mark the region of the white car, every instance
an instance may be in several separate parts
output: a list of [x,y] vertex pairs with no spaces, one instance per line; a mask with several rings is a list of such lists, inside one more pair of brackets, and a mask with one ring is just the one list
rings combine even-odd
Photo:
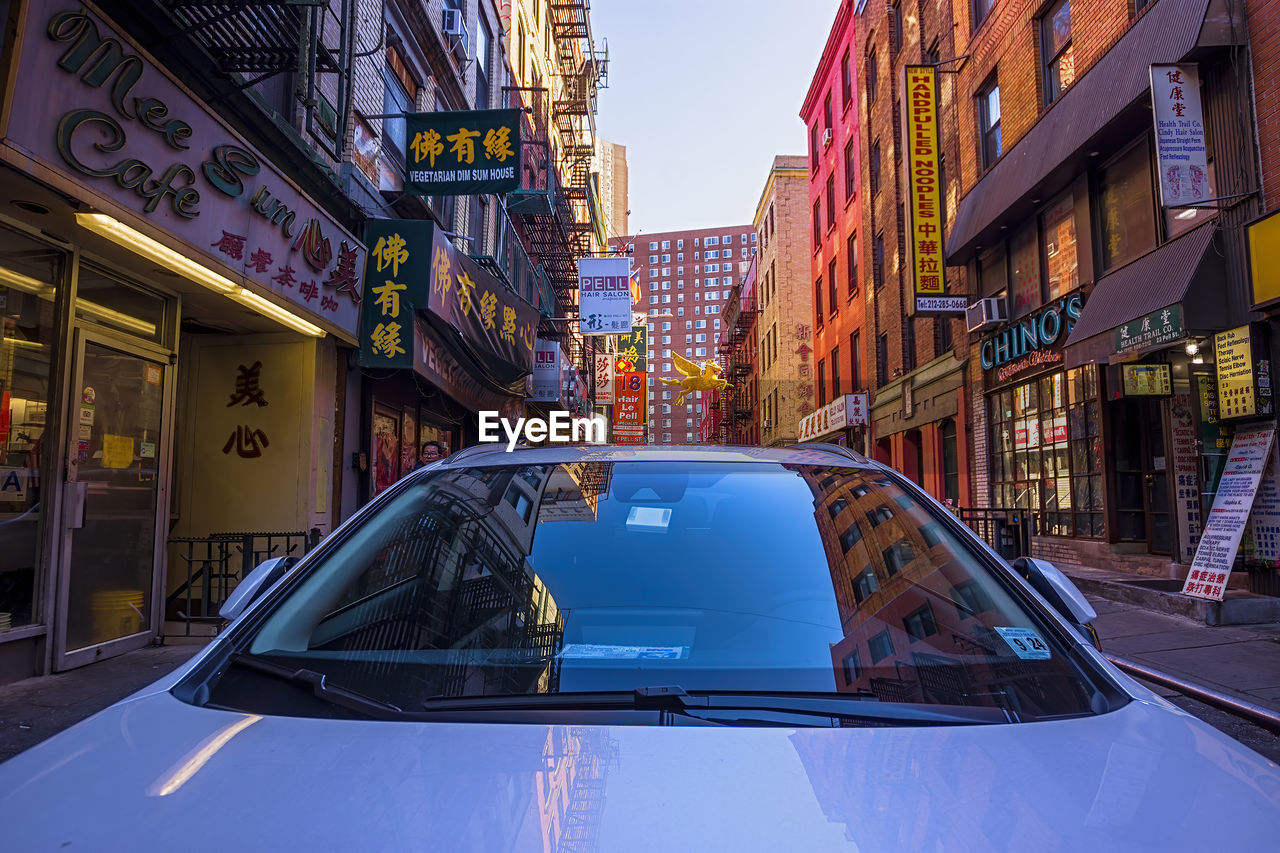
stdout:
[[923,492],[896,473],[836,447],[785,448],[622,448],[472,449],[423,468],[374,501],[301,562],[269,561],[248,577],[224,607],[230,627],[182,670],[0,766],[0,848],[7,850],[858,850],[1275,850],[1280,842],[1280,768],[1162,700],[1115,669],[1088,641],[1092,610],[1071,584],[1047,563],[1025,562],[1029,583]]

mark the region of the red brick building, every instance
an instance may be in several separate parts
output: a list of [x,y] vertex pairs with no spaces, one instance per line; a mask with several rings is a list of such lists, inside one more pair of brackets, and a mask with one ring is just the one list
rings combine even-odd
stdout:
[[724,312],[734,286],[741,284],[756,251],[756,236],[752,225],[737,225],[613,238],[609,243],[614,246],[633,245],[633,266],[639,273],[641,300],[636,310],[649,314],[648,438],[652,444],[686,444],[699,442],[706,404],[695,394],[676,405],[679,388],[662,382],[684,378],[674,365],[673,352],[696,363],[716,360],[719,343],[725,328]]

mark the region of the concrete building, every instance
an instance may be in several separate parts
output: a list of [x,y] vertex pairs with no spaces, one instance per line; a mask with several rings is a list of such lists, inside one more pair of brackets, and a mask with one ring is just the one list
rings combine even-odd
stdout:
[[618,238],[610,242],[616,246],[633,245],[633,263],[640,280],[641,302],[638,309],[649,313],[649,442],[669,444],[697,443],[704,404],[691,396],[678,406],[674,403],[680,389],[662,381],[684,378],[674,365],[673,351],[696,363],[715,361],[724,323],[724,311],[733,286],[741,283],[756,252],[757,236],[750,224],[643,234]]
[[602,138],[597,138],[597,147],[593,170],[599,177],[600,198],[605,220],[605,232],[610,237],[619,236],[629,233],[629,196],[626,146],[610,142]]
[[799,420],[815,408],[816,366],[820,361],[813,330],[814,292],[810,285],[811,244],[809,239],[810,177],[806,156],[776,155],[756,209],[754,221],[759,248],[755,301],[758,307],[754,345],[758,353],[758,404],[760,423],[760,445],[788,444],[797,441]]

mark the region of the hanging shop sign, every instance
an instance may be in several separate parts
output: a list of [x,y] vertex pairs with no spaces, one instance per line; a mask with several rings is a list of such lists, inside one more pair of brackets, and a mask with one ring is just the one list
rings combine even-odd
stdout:
[[616,364],[616,372],[647,372],[648,327],[644,324],[632,326],[630,334],[623,334],[618,337]]
[[1013,380],[1059,366],[1063,360],[1062,347],[1079,317],[1085,301],[1084,292],[1077,291],[1057,299],[1033,313],[981,339],[979,350],[985,385],[989,389]]
[[578,258],[580,332],[584,335],[601,335],[627,333],[632,330],[632,299],[630,283],[631,259],[627,257],[584,258]]
[[1168,344],[1186,336],[1180,304],[1174,304],[1114,328],[1114,350],[1116,354],[1131,352]]
[[1151,65],[1150,71],[1153,114],[1162,206],[1172,208],[1203,203],[1213,196],[1209,180],[1205,128],[1201,105],[1198,66],[1194,63],[1175,65]]
[[521,154],[521,111],[517,109],[471,111],[447,111],[406,114],[406,149],[405,192],[427,196],[500,194],[519,189]]
[[468,370],[461,365],[448,347],[444,346],[424,315],[420,311],[413,320],[414,370],[471,412],[493,411],[512,422],[523,415],[523,398],[488,390],[480,386]]
[[1180,394],[1172,397],[1169,402],[1171,445],[1172,451],[1176,510],[1174,516],[1178,525],[1180,562],[1189,563],[1193,561],[1200,535],[1201,523],[1200,479],[1198,473],[1199,460],[1196,428],[1191,394]]
[[1275,210],[1248,224],[1246,228],[1254,309],[1280,299],[1280,210]]
[[1204,527],[1191,567],[1182,590],[1182,594],[1222,601],[1226,586],[1260,481],[1269,459],[1275,428],[1267,426],[1238,429],[1232,442],[1231,449],[1207,522]]
[[959,296],[945,296],[941,178],[936,67],[907,65],[905,69],[905,82],[909,105],[905,119],[905,138],[903,148],[907,153],[911,227],[909,233],[916,312],[963,312],[967,306],[967,298]]
[[75,184],[77,198],[130,224],[164,232],[160,240],[186,256],[274,294],[310,320],[354,343],[357,339],[365,252],[361,243],[290,182],[275,166],[106,20],[86,8],[52,0],[30,0],[18,69],[19,79],[46,80],[49,84],[16,87],[4,142],[21,156],[23,170],[54,183]]
[[1269,416],[1274,412],[1270,364],[1264,326],[1255,323],[1217,333],[1214,340],[1217,377],[1219,417],[1224,420]]
[[615,375],[615,405],[613,411],[613,441],[617,444],[643,444],[645,440],[646,407],[645,403],[646,375],[638,372],[622,372]]
[[535,345],[535,357],[533,369],[533,384],[531,400],[541,402],[559,402],[560,378],[562,369],[559,342],[537,339]]
[[596,405],[614,405],[614,383],[615,369],[614,365],[615,355],[608,353],[599,353],[594,356],[594,369],[595,401]]
[[1125,397],[1137,397],[1168,396],[1172,395],[1171,364],[1121,364],[1108,366],[1109,381],[1108,386],[1114,399]]
[[798,441],[810,441],[855,426],[867,425],[868,394],[849,394],[842,397],[804,417],[800,420],[798,428]]
[[397,368],[412,367],[414,356],[412,349],[415,300],[422,297],[423,283],[429,279],[433,226],[428,220],[371,220],[366,224],[365,237],[371,247],[368,253],[364,273],[367,294],[363,301],[360,336],[360,363],[365,366]]

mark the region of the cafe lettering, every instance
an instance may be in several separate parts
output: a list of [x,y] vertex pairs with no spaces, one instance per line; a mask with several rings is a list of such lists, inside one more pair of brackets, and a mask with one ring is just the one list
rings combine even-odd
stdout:
[[[1080,315],[1084,300],[1083,293],[1074,293],[1058,299],[1034,313],[982,339],[980,346],[980,360],[983,370],[992,370],[1026,359],[1026,367],[1045,362],[1050,350],[1066,339]],[[1054,361],[1060,359],[1060,355],[1052,353]]]

